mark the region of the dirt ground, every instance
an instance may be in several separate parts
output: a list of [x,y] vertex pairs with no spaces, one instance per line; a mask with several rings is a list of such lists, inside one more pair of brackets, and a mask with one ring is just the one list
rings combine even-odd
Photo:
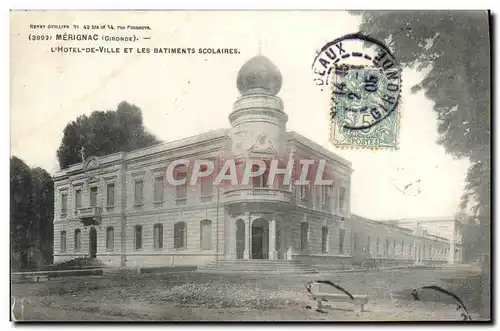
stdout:
[[[476,320],[474,281],[477,275],[473,272],[449,270],[416,269],[412,270],[401,270],[293,276],[254,276],[205,274],[201,273],[155,274],[127,276],[123,275],[61,278],[35,284],[11,284],[12,295],[19,301],[24,298],[30,301],[24,305],[24,321],[122,321],[126,320],[135,321],[151,320],[162,321],[292,321],[315,320],[348,321],[375,321],[458,320],[462,318],[453,299],[432,291],[419,291],[419,301],[415,301],[411,294],[413,289],[428,285],[438,285],[454,292],[463,300],[472,317]],[[354,294],[365,294],[370,297],[363,313],[356,312],[350,303],[334,303],[323,312],[317,312],[304,287],[305,282],[319,279],[327,279],[343,287]],[[13,311],[17,318],[21,317],[20,306],[18,303]]]

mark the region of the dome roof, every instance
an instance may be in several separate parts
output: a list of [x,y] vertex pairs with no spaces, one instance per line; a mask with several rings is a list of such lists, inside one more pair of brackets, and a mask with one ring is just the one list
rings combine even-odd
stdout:
[[278,67],[271,62],[267,57],[259,55],[252,58],[245,63],[240,69],[237,76],[237,87],[242,95],[260,93],[274,95],[278,93],[282,85],[282,77]]

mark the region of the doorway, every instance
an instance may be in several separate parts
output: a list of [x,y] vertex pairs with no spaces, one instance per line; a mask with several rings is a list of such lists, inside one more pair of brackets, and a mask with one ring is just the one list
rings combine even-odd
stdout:
[[96,258],[97,248],[97,232],[95,228],[93,227],[91,227],[89,234],[89,252],[90,258]]
[[258,219],[253,222],[252,227],[252,259],[268,259],[269,241],[269,222],[263,219]]

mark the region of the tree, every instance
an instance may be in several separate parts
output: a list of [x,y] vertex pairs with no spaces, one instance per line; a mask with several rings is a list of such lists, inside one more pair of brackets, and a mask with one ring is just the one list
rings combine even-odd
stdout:
[[12,157],[10,161],[10,227],[11,249],[11,260],[13,268],[18,268],[19,266],[28,264],[28,250],[31,245],[31,240],[30,236],[33,219],[33,203],[32,199],[33,185],[31,174],[31,169],[23,161],[16,157]]
[[82,162],[81,151],[83,146],[86,156],[101,156],[122,151],[125,152],[153,145],[159,143],[155,136],[145,130],[143,123],[142,112],[138,106],[123,101],[118,106],[116,111],[93,111],[90,116],[82,115],[70,123],[65,127],[62,141],[57,153],[60,168],[63,169],[73,164]]
[[11,157],[10,166],[11,178],[10,185],[11,195],[10,218],[11,260],[13,269],[29,268],[38,265],[52,263],[53,229],[53,181],[50,175],[42,168],[37,168],[31,169],[27,164],[17,157]]
[[352,14],[362,14],[361,31],[377,39],[386,41],[402,66],[418,70],[429,69],[423,80],[416,86],[412,87],[413,92],[423,90],[427,98],[434,102],[434,108],[438,116],[438,143],[442,145],[448,153],[458,158],[468,158],[471,164],[466,177],[466,184],[461,203],[462,208],[470,207],[474,215],[479,221],[481,239],[478,244],[483,255],[481,290],[483,295],[482,315],[489,318],[490,314],[490,151],[490,70],[489,19],[487,11],[410,11],[372,11]]
[[34,217],[36,228],[32,230],[36,236],[34,239],[34,244],[41,254],[43,264],[51,264],[53,261],[53,228],[54,206],[54,183],[52,178],[47,171],[39,167],[32,169],[33,189],[33,195]]

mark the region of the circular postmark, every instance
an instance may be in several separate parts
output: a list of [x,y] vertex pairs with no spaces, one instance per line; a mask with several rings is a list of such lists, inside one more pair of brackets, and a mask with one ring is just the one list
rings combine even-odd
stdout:
[[359,34],[350,34],[337,39],[324,45],[316,56],[313,63],[314,81],[321,89],[330,91],[330,99],[331,103],[330,118],[337,121],[342,129],[361,130],[365,131],[389,117],[397,108],[400,100],[401,88],[401,68],[388,47],[381,42],[373,38]]

